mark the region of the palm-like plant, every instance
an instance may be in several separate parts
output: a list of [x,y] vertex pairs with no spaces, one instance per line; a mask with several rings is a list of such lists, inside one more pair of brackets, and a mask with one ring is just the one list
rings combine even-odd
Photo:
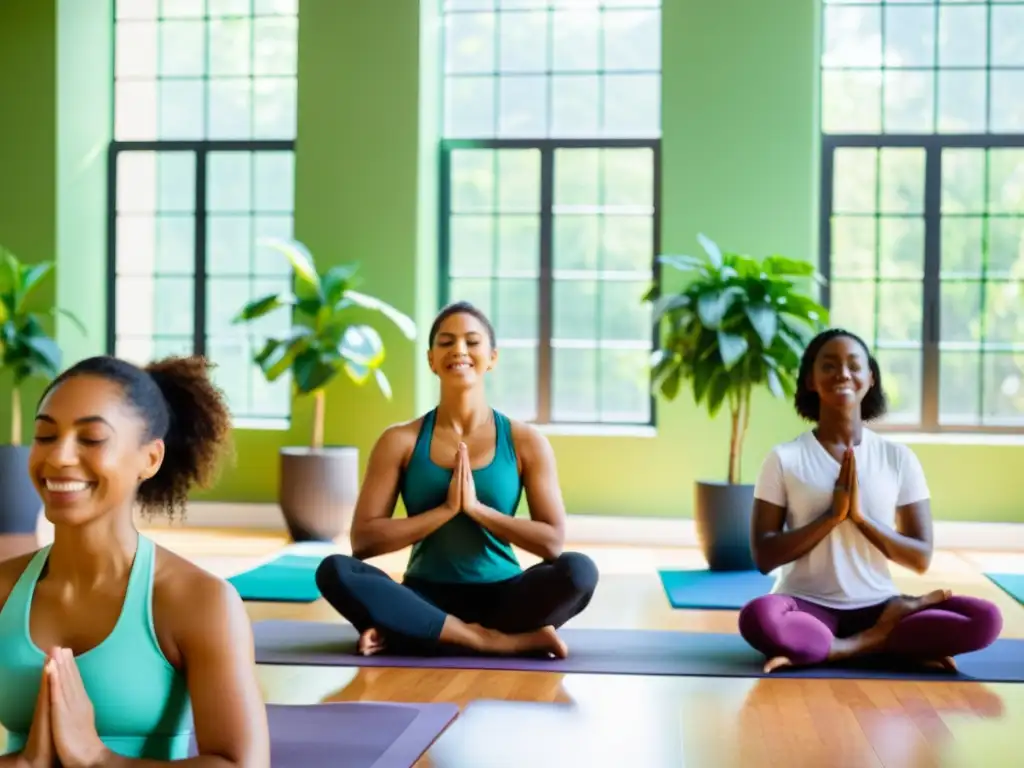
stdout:
[[31,299],[43,282],[54,270],[55,264],[51,261],[25,265],[12,253],[0,246],[0,370],[12,372],[11,411],[11,445],[20,446],[22,442],[21,388],[26,380],[33,377],[51,380],[58,375],[62,365],[62,354],[57,342],[45,331],[42,323],[43,315],[65,314],[84,334],[84,327],[71,312],[54,307],[46,312],[32,311]]
[[372,379],[386,398],[390,399],[392,392],[390,383],[382,368],[386,350],[379,332],[373,326],[357,321],[357,310],[370,310],[378,312],[395,324],[407,339],[415,339],[416,327],[412,319],[385,302],[356,290],[358,264],[337,265],[319,274],[310,253],[302,243],[294,240],[266,239],[262,244],[280,251],[289,260],[294,272],[294,291],[270,294],[248,303],[235,318],[236,323],[252,322],[284,307],[293,311],[292,325],[284,336],[268,338],[254,360],[271,383],[288,371],[292,372],[295,391],[301,396],[313,395],[314,399],[314,417],[311,447],[323,447],[325,411],[325,388],[342,371],[357,385],[364,385]]
[[749,420],[751,393],[763,385],[777,398],[794,396],[801,357],[811,336],[826,325],[829,313],[799,285],[822,280],[810,263],[778,255],[757,259],[736,253],[722,252],[716,243],[703,235],[697,236],[705,255],[664,255],[659,262],[682,273],[686,280],[678,292],[662,294],[656,284],[644,298],[654,302],[654,322],[662,326],[663,341],[652,357],[654,387],[669,401],[676,399],[684,381],[690,382],[695,402],[704,405],[713,418],[727,402],[731,418],[731,437],[727,478],[730,485],[738,482],[743,443]]

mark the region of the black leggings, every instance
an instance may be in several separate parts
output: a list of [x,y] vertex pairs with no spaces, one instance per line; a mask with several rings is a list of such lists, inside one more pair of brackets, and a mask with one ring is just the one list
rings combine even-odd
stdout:
[[506,633],[528,632],[549,625],[559,627],[586,608],[597,586],[598,570],[590,557],[570,551],[553,560],[534,565],[511,579],[489,583],[441,583],[407,577],[401,585],[382,570],[347,555],[328,555],[316,570],[316,583],[323,597],[361,633],[372,627],[383,633],[389,647],[408,652],[437,651],[442,625],[449,614],[469,624],[477,624]]

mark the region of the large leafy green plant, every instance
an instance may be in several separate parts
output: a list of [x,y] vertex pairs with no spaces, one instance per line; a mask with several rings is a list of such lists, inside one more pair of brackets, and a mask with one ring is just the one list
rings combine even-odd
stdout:
[[11,445],[22,445],[22,429],[21,389],[25,380],[34,377],[50,380],[57,376],[62,366],[62,354],[57,342],[45,331],[42,320],[45,315],[53,316],[59,313],[69,317],[84,334],[81,322],[70,312],[54,307],[45,312],[33,311],[31,301],[38,289],[55,268],[53,261],[25,265],[12,253],[0,246],[0,370],[12,373],[11,410]]
[[704,255],[661,255],[660,263],[681,273],[684,281],[676,292],[663,293],[656,284],[644,298],[653,303],[654,322],[662,327],[662,343],[652,357],[654,387],[670,402],[677,397],[684,382],[690,382],[695,403],[704,405],[713,418],[727,402],[731,418],[731,433],[727,479],[729,484],[738,482],[743,443],[748,426],[752,391],[763,386],[778,398],[794,396],[801,356],[810,338],[827,324],[828,312],[809,293],[812,284],[822,280],[810,263],[774,254],[761,259],[720,250],[717,244],[703,234],[698,236]]
[[361,386],[373,380],[387,399],[392,393],[390,383],[381,367],[385,359],[385,348],[379,332],[372,326],[358,320],[360,310],[375,311],[387,318],[410,340],[415,339],[416,327],[412,319],[385,302],[355,290],[358,283],[358,264],[335,265],[319,275],[310,252],[300,241],[275,239],[262,240],[261,244],[279,251],[289,260],[294,272],[294,291],[270,294],[248,303],[235,318],[236,323],[251,322],[285,307],[293,312],[291,328],[284,336],[268,338],[254,360],[271,383],[288,371],[292,372],[295,391],[301,396],[314,396],[314,417],[311,444],[315,449],[323,446],[325,411],[325,389],[342,371],[355,383]]

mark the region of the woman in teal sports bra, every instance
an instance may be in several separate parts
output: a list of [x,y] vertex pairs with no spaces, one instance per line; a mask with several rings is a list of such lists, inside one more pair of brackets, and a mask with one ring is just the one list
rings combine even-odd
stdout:
[[[324,598],[360,632],[359,651],[367,655],[383,651],[428,654],[453,646],[490,654],[538,653],[563,658],[569,651],[555,630],[587,607],[599,581],[596,565],[583,554],[563,551],[565,515],[553,453],[547,439],[532,426],[512,420],[487,405],[484,378],[498,360],[494,330],[483,313],[464,301],[442,309],[430,329],[428,361],[440,381],[440,404],[420,419],[387,428],[372,450],[351,528],[352,556],[330,555],[319,566],[315,579]],[[362,560],[412,546],[410,560],[401,584]],[[512,547],[540,556],[541,562],[523,571]],[[408,512],[405,520],[392,517],[399,493]],[[529,509],[529,518],[515,517],[523,493]]]
[[0,766],[79,768],[153,766],[185,759],[195,766],[268,766],[270,749],[266,712],[256,679],[251,625],[237,592],[226,583],[153,543],[136,529],[132,511],[176,513],[183,508],[192,485],[205,486],[212,478],[229,433],[230,415],[201,358],[172,358],[140,368],[114,357],[94,357],[81,361],[52,381],[38,406],[28,468],[54,530],[53,543],[31,554],[0,563],[0,723],[8,732],[6,749],[0,749]]

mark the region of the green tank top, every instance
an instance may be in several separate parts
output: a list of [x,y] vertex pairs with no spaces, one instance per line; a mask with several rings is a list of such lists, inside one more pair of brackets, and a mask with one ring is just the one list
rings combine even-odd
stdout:
[[[173,761],[188,757],[192,727],[192,705],[185,677],[169,663],[159,647],[152,620],[152,592],[155,552],[154,542],[140,535],[121,613],[111,634],[96,647],[75,658],[94,709],[97,733],[109,750],[126,757]],[[9,732],[5,754],[22,750],[32,721],[46,653],[35,645],[30,634],[30,614],[35,587],[49,554],[49,545],[35,554],[0,611],[0,723]]]
[[[513,578],[522,571],[513,549],[467,515],[460,513],[422,540],[413,546],[406,572],[407,577],[442,583],[490,583]],[[440,507],[446,500],[453,472],[434,463],[429,455],[436,419],[435,408],[424,417],[412,456],[402,477],[400,491],[409,517]],[[505,415],[493,410],[496,428],[496,448],[493,460],[485,467],[472,471],[477,497],[484,504],[505,515],[514,516],[523,492],[509,420]]]

